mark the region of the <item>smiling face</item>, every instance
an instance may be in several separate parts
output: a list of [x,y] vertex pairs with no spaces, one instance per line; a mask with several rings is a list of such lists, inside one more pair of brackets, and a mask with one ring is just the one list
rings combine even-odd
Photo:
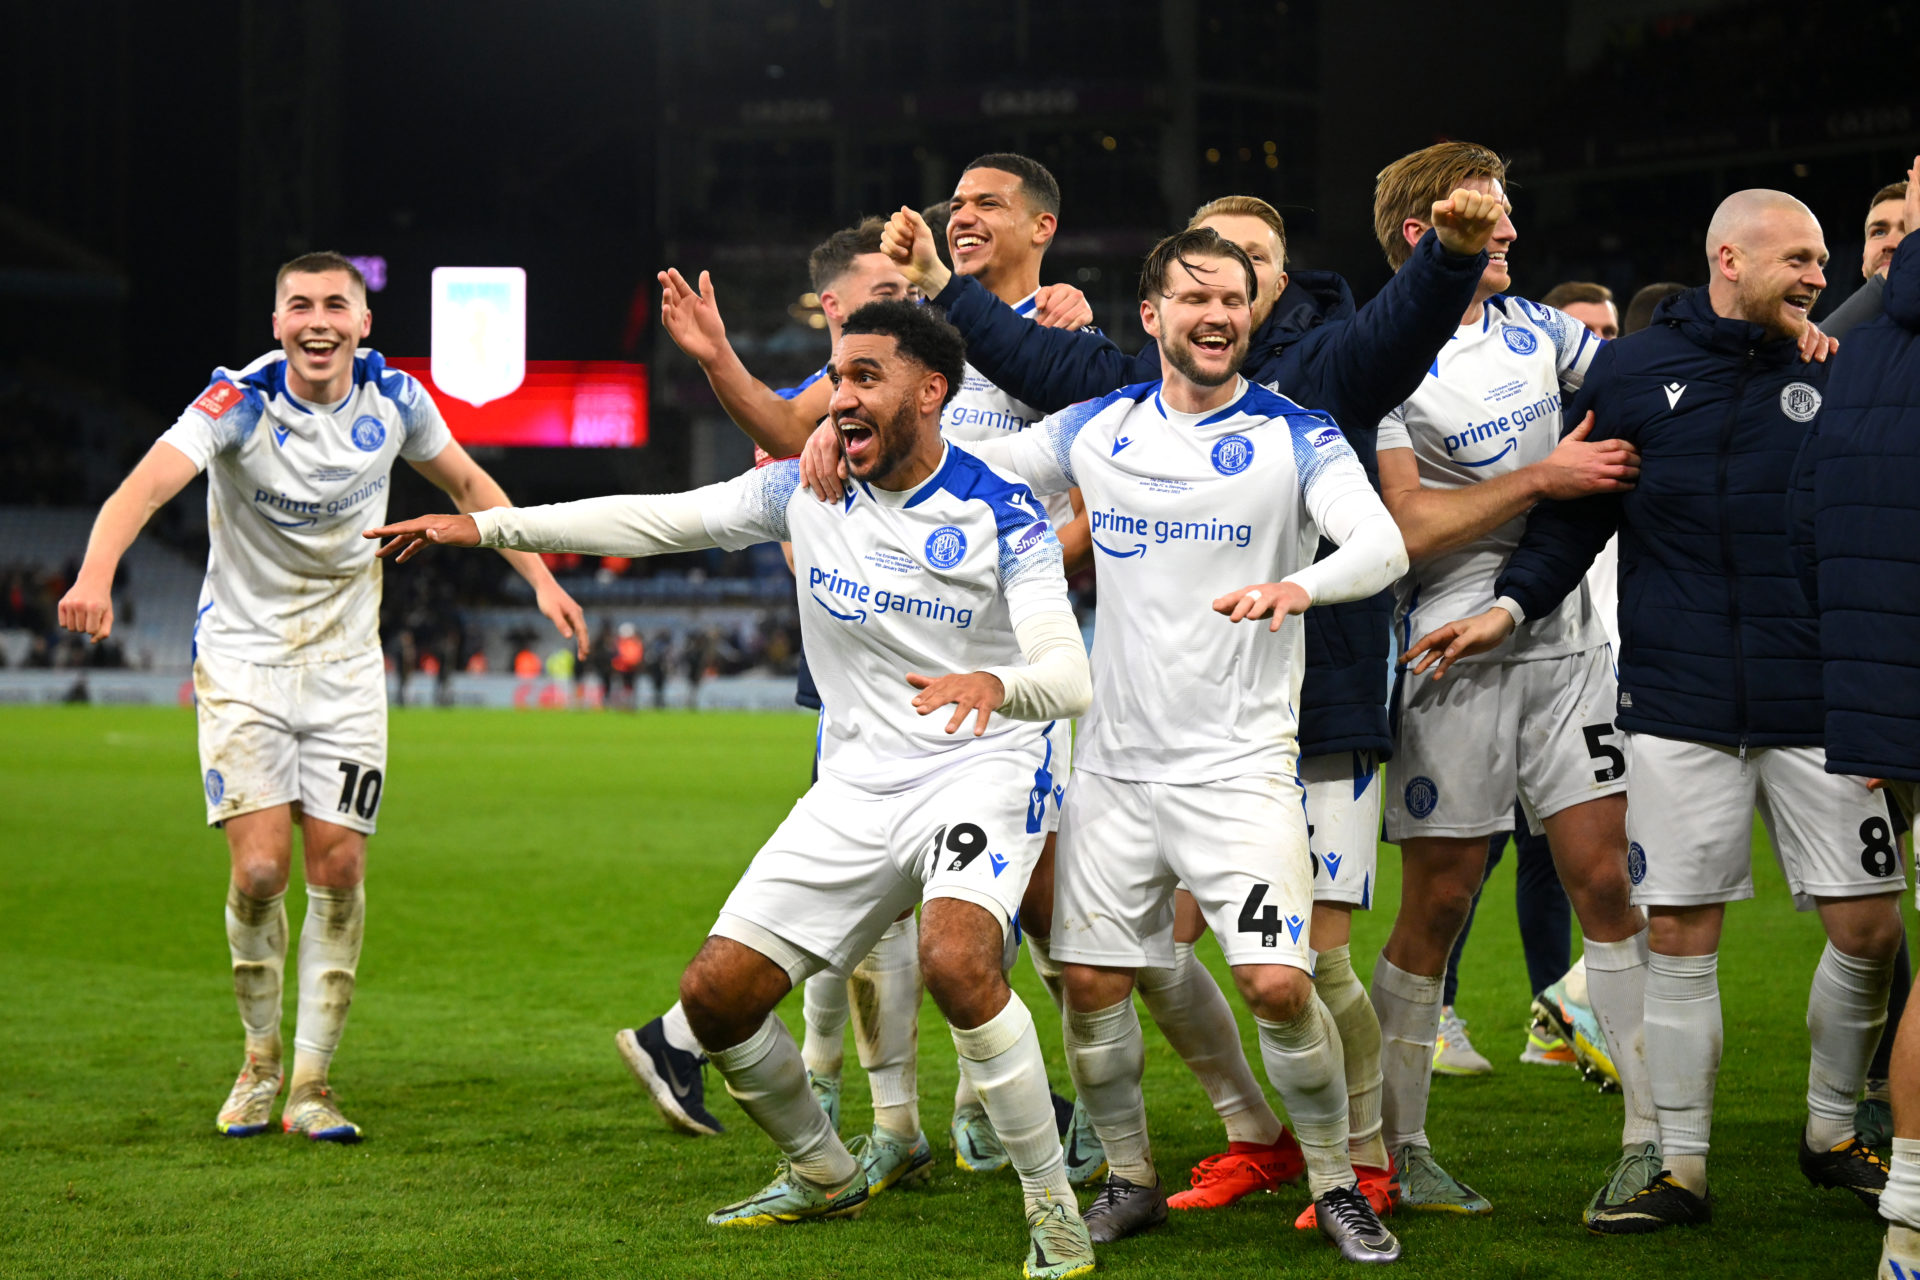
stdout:
[[360,288],[344,270],[316,272],[289,272],[282,281],[273,316],[273,331],[286,353],[292,391],[301,398],[317,403],[329,403],[343,398],[350,384],[354,356],[360,340],[370,334],[371,316]]
[[1818,222],[1803,209],[1776,207],[1757,213],[1744,229],[1740,244],[1722,249],[1722,269],[1733,283],[1732,308],[1736,315],[1767,330],[1774,337],[1798,337],[1806,328],[1809,312],[1826,283],[1822,268],[1829,257]]
[[1198,224],[1213,230],[1221,237],[1237,245],[1246,252],[1255,269],[1257,294],[1251,301],[1250,324],[1256,330],[1267,320],[1287,283],[1283,252],[1279,238],[1272,227],[1260,218],[1252,215],[1220,213],[1209,216]]
[[1037,262],[1052,237],[1056,222],[1053,214],[1031,208],[1021,189],[1021,179],[1015,174],[991,168],[978,168],[965,171],[951,199],[946,234],[949,256],[957,274],[981,277],[983,285],[993,276],[1016,274],[1028,266],[1037,271]]
[[1909,229],[1905,224],[1905,207],[1903,199],[1891,199],[1879,202],[1870,210],[1865,229],[1865,245],[1862,268],[1863,279],[1888,268],[1895,251]]
[[842,337],[829,363],[829,376],[836,387],[828,410],[843,445],[850,477],[889,488],[904,487],[886,483],[908,466],[916,449],[938,435],[939,412],[946,395],[945,377],[900,353],[896,339],[888,335],[856,334]]
[[858,254],[850,267],[820,293],[821,306],[830,323],[837,326],[862,305],[874,301],[907,299],[915,292],[895,263],[883,253]]
[[1225,256],[1197,255],[1182,261],[1176,260],[1168,267],[1161,295],[1142,302],[1142,321],[1147,333],[1158,341],[1162,354],[1175,371],[1199,388],[1212,389],[1229,382],[1237,373],[1246,356],[1252,328],[1247,275],[1242,265]]

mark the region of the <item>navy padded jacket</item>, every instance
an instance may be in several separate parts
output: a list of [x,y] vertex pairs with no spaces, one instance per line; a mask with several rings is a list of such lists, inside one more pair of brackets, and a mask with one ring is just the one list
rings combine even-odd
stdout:
[[1886,281],[1884,318],[1851,331],[1834,357],[1824,408],[1802,450],[1793,499],[1795,550],[1806,594],[1818,603],[1820,650],[1824,660],[1825,742],[1829,772],[1920,781],[1920,235],[1914,235],[1897,250]]
[[[1469,306],[1487,260],[1484,252],[1467,258],[1446,253],[1430,230],[1395,277],[1370,303],[1357,309],[1345,280],[1332,272],[1296,271],[1268,318],[1252,336],[1243,375],[1338,423],[1377,488],[1376,438],[1379,421],[1412,394]],[[1044,328],[1015,313],[972,278],[956,276],[935,300],[967,339],[969,364],[1012,396],[1049,414],[1128,385],[1159,381],[1163,374],[1156,342],[1129,356],[1098,332]],[[1302,757],[1358,749],[1390,756],[1392,743],[1386,711],[1392,596],[1387,590],[1368,600],[1317,607],[1305,613],[1306,657],[1298,733]],[[1332,545],[1323,540],[1317,555],[1328,555]]]
[[1529,618],[1544,616],[1572,590],[1617,526],[1619,544],[1619,727],[1662,737],[1746,747],[1819,744],[1823,730],[1817,628],[1789,552],[1787,500],[1795,459],[1821,401],[1828,365],[1801,362],[1794,341],[1768,338],[1759,326],[1714,314],[1703,286],[1664,301],[1647,329],[1603,347],[1564,420],[1570,426],[1596,413],[1592,439],[1623,438],[1642,450],[1642,470],[1635,490],[1537,506],[1496,588],[1519,603]]

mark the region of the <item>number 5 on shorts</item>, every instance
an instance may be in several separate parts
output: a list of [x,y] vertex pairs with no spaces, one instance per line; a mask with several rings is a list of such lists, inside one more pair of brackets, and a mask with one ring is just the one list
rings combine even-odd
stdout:
[[1619,779],[1624,774],[1626,763],[1624,753],[1618,748],[1603,741],[1615,730],[1611,724],[1585,725],[1583,731],[1590,757],[1596,761],[1605,761],[1594,771],[1595,782],[1609,782]]
[[338,770],[345,776],[337,807],[339,813],[355,812],[363,819],[371,821],[377,811],[383,786],[382,771],[375,768],[364,768],[356,763],[341,761]]

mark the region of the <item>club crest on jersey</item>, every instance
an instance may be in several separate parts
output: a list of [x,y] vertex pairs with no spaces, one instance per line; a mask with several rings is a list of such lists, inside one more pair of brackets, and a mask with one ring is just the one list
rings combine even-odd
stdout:
[[230,383],[222,381],[211,386],[193,403],[192,408],[200,411],[210,418],[217,419],[244,398],[244,394],[236,387]]
[[1792,382],[1783,389],[1780,398],[1780,408],[1785,416],[1796,423],[1808,423],[1815,417],[1822,403],[1822,397],[1819,391],[1805,382]]
[[1538,341],[1534,334],[1525,328],[1505,326],[1502,331],[1502,336],[1505,343],[1513,353],[1524,356],[1533,354],[1538,349]]
[[1438,795],[1437,786],[1431,778],[1418,776],[1408,782],[1405,792],[1405,805],[1410,815],[1418,820],[1423,820],[1430,816],[1437,806]]
[[209,769],[205,775],[204,786],[209,805],[219,806],[224,795],[224,780],[222,774],[216,769]]
[[930,534],[925,545],[925,554],[929,563],[938,569],[950,569],[959,564],[966,554],[967,544],[964,533],[955,526],[941,526]]
[[1212,464],[1220,474],[1230,476],[1244,472],[1251,464],[1255,455],[1253,443],[1245,436],[1236,434],[1224,437],[1215,444],[1211,453]]
[[1628,869],[1631,882],[1635,885],[1642,884],[1646,874],[1646,856],[1644,848],[1637,842],[1631,842],[1629,848]]
[[351,439],[355,446],[364,452],[373,452],[383,444],[386,436],[386,428],[379,418],[371,415],[363,415],[355,420],[351,429]]

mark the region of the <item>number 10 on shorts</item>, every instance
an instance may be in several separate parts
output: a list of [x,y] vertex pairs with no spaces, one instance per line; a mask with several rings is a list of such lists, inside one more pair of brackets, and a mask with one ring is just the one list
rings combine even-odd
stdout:
[[383,785],[382,770],[342,760],[337,768],[344,778],[337,806],[337,813],[354,813],[364,820],[372,821],[378,809]]

